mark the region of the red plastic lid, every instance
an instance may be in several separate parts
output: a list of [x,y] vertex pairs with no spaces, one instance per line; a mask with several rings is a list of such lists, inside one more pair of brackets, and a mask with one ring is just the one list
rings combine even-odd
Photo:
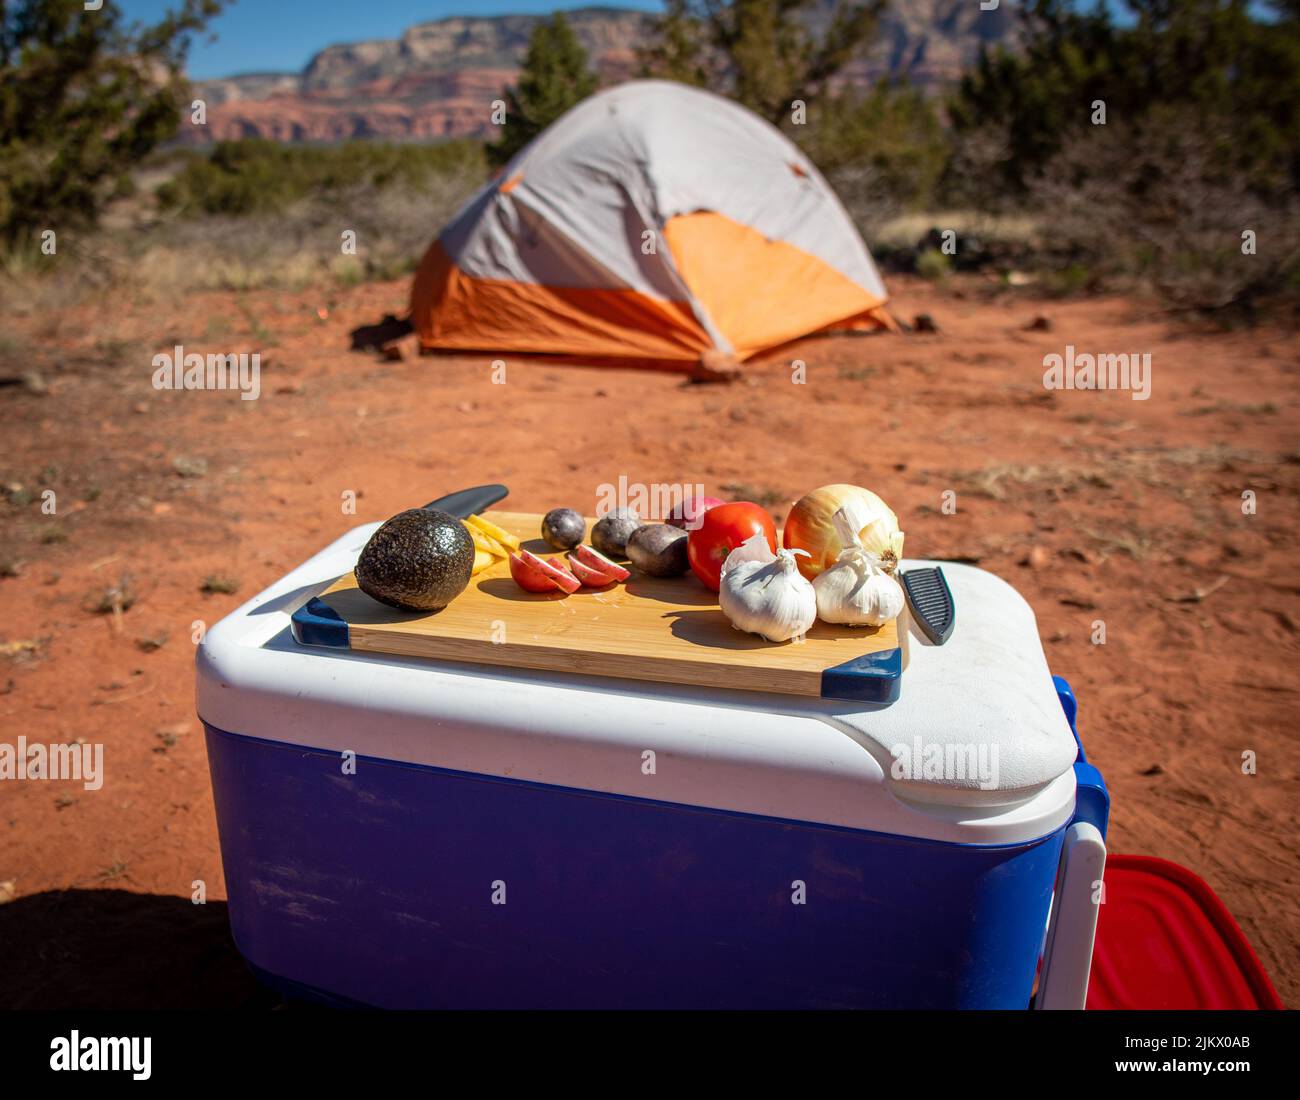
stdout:
[[1281,1009],[1283,1005],[1243,933],[1210,887],[1196,875],[1171,861],[1146,856],[1108,855],[1104,873],[1105,903],[1101,906],[1086,1005],[1087,1009]]

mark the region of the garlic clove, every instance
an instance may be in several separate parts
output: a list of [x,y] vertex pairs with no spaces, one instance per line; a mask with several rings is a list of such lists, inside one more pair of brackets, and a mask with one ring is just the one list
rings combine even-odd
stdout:
[[720,574],[725,575],[729,570],[744,562],[756,562],[764,564],[776,560],[776,555],[769,546],[765,535],[761,533],[756,533],[730,552],[723,564]]
[[886,572],[894,573],[901,558],[904,534],[896,528],[896,522],[878,510],[870,509],[860,501],[852,500],[847,502],[833,514],[832,521],[838,535],[845,548],[839,556],[858,548],[866,550],[879,559],[879,564]]
[[860,532],[873,523],[884,521],[884,517],[877,511],[868,508],[863,501],[849,500],[832,515],[832,523],[840,540],[847,548],[859,544]]

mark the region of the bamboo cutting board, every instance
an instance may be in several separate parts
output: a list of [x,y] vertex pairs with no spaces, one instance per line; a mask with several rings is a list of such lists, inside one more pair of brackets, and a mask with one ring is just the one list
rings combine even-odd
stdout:
[[[877,628],[835,626],[817,621],[802,642],[776,644],[734,629],[718,607],[717,598],[690,574],[674,579],[647,578],[634,570],[630,580],[602,589],[581,589],[572,595],[526,593],[512,579],[505,560],[474,576],[465,592],[438,613],[405,612],[382,605],[359,590],[352,572],[344,575],[293,615],[294,636],[301,644],[340,647],[365,652],[691,685],[698,687],[888,702],[897,698],[902,665],[897,619]],[[554,553],[540,538],[540,515],[491,511],[486,516],[521,539],[526,549],[547,557]]]

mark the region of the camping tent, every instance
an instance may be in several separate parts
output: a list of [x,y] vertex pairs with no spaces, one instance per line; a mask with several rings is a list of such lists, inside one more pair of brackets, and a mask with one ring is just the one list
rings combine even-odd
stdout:
[[527,353],[559,353],[583,359],[635,359],[680,368],[724,358],[738,360],[804,335],[830,327],[893,327],[882,307],[887,295],[868,250],[840,202],[813,164],[780,131],[731,100],[698,89],[663,81],[633,81],[590,97],[547,128],[466,204],[424,255],[412,288],[412,320],[424,348]]

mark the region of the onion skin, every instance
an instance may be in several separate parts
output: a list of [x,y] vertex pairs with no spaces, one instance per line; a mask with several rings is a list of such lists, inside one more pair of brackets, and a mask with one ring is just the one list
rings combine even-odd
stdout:
[[797,502],[785,522],[782,538],[784,548],[805,550],[809,556],[797,558],[798,568],[807,579],[813,580],[834,563],[845,546],[837,534],[832,517],[848,500],[855,500],[872,512],[883,512],[897,524],[896,514],[875,493],[858,486],[847,484],[832,484],[811,491]]

